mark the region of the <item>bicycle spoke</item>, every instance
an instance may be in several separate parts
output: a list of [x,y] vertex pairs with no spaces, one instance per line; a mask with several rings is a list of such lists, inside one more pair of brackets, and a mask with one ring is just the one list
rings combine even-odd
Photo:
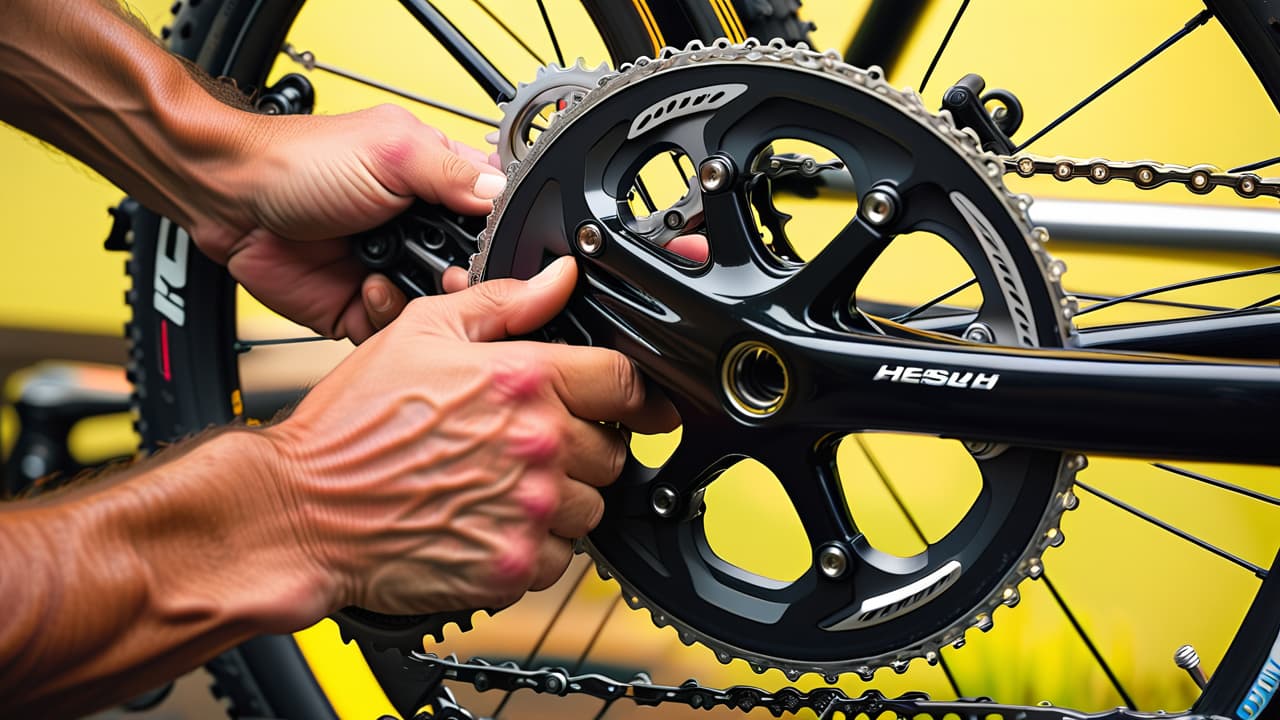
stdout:
[[1274,303],[1280,300],[1280,294],[1276,294],[1256,302],[1243,307],[1242,310],[1250,310],[1265,307]]
[[428,0],[400,0],[401,4],[464,67],[490,98],[496,101],[509,100],[515,96],[515,86],[485,57],[481,51]]
[[556,34],[553,25],[550,20],[545,4],[544,0],[537,0],[537,4],[539,8],[541,15],[554,49],[558,62],[561,67],[565,67],[565,60]]
[[[1235,312],[1235,308],[1220,306],[1164,300],[1156,300],[1141,298],[1136,298],[1126,301],[1136,304],[1152,305],[1176,308],[1200,310],[1208,312]],[[1086,293],[1068,290],[1067,293],[1079,299],[1098,302],[1109,302],[1118,300],[1117,296]]]
[[1280,505],[1280,498],[1273,497],[1232,483],[1164,463],[1151,463],[1153,467],[1187,478],[1273,505]]
[[959,23],[969,4],[970,0],[963,0],[944,37],[933,57],[920,84],[918,92],[922,94],[935,68],[952,37]]
[[246,353],[256,347],[284,345],[305,343],[327,341],[336,342],[335,338],[329,338],[322,335],[300,337],[251,340],[237,339],[233,344],[233,351],[241,354]]
[[[899,509],[905,517],[919,540],[927,547],[929,544],[913,513],[909,511],[893,483],[890,480],[888,474],[860,435],[855,435],[854,439],[865,457]],[[939,665],[952,689],[957,697],[964,697],[945,657],[938,653]]]
[[1240,173],[1254,171],[1275,165],[1280,163],[1280,156],[1270,158],[1235,167],[1227,171],[1230,173]]
[[1049,579],[1046,572],[1041,578],[1064,614],[1078,635],[1084,643],[1124,702],[1125,706],[1131,710],[1138,710],[1136,705],[1085,630],[1067,604],[1062,596]]
[[[534,660],[537,656],[548,637],[557,620],[561,616],[592,567],[592,562],[583,562],[583,568],[570,588],[566,593],[542,631],[533,648],[528,655],[521,667],[531,667]],[[501,713],[514,693],[513,689],[509,690],[504,695],[493,714],[494,720],[498,719]]]
[[1153,288],[1113,298],[1082,309],[1077,313],[1076,317],[1122,303],[1166,292],[1241,278],[1273,273],[1280,273],[1280,264],[1248,270],[1232,272]]
[[1156,57],[1212,18],[1212,12],[1206,9],[1200,12],[1176,32],[1146,55],[1107,82],[1081,101],[1044,127],[1014,149],[1014,153],[1021,152],[1028,146],[1060,125],[1148,62]]
[[895,322],[905,323],[916,316],[977,283],[977,278],[974,277],[936,297],[897,316],[891,319]]
[[534,50],[518,35],[495,13],[481,0],[472,0],[473,4],[479,8],[528,54],[541,65],[547,65],[546,61]]
[[575,675],[580,674],[589,654],[594,648],[602,634],[610,618],[621,604],[622,596],[620,590],[610,602],[609,607],[604,613],[580,655],[572,667],[571,674]]
[[1258,578],[1265,580],[1268,574],[1266,570],[1257,565],[1213,545],[1204,540],[1174,526],[1104,492],[1096,489],[1087,484],[1077,480],[1076,485],[1099,498],[1164,530],[1186,541],[1250,571]]
[[312,51],[296,51],[291,44],[286,43],[282,48],[281,52],[307,70],[317,70],[341,77],[385,92],[495,128],[499,128],[499,122],[457,106],[432,99],[382,82],[361,74],[333,65],[316,60]]

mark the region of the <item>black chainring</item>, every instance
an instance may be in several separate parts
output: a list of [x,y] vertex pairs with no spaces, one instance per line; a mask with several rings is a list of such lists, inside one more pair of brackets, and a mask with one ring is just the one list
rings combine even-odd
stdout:
[[[944,237],[974,269],[986,300],[975,317],[1008,345],[1061,345],[1065,333],[1040,252],[1022,213],[965,135],[910,100],[888,100],[879,75],[846,68],[843,75],[782,61],[690,59],[678,52],[597,89],[549,130],[518,169],[481,242],[481,263],[472,278],[530,277],[557,256],[573,254],[582,270],[577,293],[552,331],[565,341],[614,348],[626,353],[673,400],[683,419],[683,441],[662,468],[647,468],[632,457],[618,482],[603,491],[607,513],[589,543],[604,573],[618,577],[629,604],[650,609],[657,625],[675,625],[683,641],[708,644],[723,662],[742,657],[757,667],[833,675],[850,670],[868,677],[879,665],[902,669],[913,656],[934,660],[941,645],[961,642],[968,627],[986,627],[995,607],[1017,603],[1016,582],[1039,573],[1039,554],[1057,534],[1056,519],[1069,500],[1062,478],[1070,474],[1059,452],[1014,447],[977,460],[983,489],[956,527],[917,556],[899,559],[868,545],[847,511],[834,452],[843,434],[879,428],[851,407],[847,425],[801,424],[798,409],[821,404],[835,378],[817,376],[816,356],[868,352],[864,342],[878,330],[853,308],[853,288],[888,242],[900,234],[923,229]],[[863,196],[872,187],[890,187],[903,208],[891,225],[875,227],[859,214],[808,264],[771,253],[751,220],[751,169],[772,141],[793,137],[830,148]],[[704,490],[725,468],[746,456],[760,460],[777,474],[798,512],[813,550],[833,542],[851,551],[853,570],[834,582],[813,565],[793,583],[760,577],[720,559],[707,541],[701,509]],[[701,195],[711,260],[696,264],[645,241],[630,229],[626,200],[641,165],[656,153],[675,149],[699,164],[714,156],[728,163],[734,176],[729,186]],[[726,358],[745,342],[768,346],[783,365],[789,389],[780,407],[756,416],[741,411],[723,389]],[[865,608],[923,588],[905,611],[870,618]],[[601,248],[570,241],[600,231]],[[656,493],[670,489],[675,500],[658,504]]]

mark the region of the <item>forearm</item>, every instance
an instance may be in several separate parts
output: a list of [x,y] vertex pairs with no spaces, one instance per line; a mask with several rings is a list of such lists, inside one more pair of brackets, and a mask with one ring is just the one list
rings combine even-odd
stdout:
[[43,138],[85,162],[152,208],[169,216],[195,234],[201,223],[221,222],[220,210],[231,205],[233,174],[226,171],[244,151],[248,113],[224,104],[210,95],[177,60],[121,15],[113,0],[18,0],[6,4],[4,22],[0,24],[0,119]]
[[161,683],[253,635],[290,631],[331,611],[332,595],[314,566],[299,549],[288,523],[271,510],[288,504],[273,496],[279,485],[270,481],[272,458],[267,441],[246,430],[223,433],[106,480],[47,499],[15,503],[0,511],[0,546],[5,570],[0,577],[0,596],[4,596],[10,619],[0,625],[0,708],[39,708],[39,714],[71,715],[119,701]]

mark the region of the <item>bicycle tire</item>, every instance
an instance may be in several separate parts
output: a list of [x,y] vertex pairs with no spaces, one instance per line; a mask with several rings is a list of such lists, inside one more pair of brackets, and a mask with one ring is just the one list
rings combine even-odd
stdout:
[[[125,296],[132,315],[124,330],[130,346],[128,376],[133,385],[134,424],[147,453],[209,427],[233,422],[243,414],[235,356],[230,350],[235,336],[235,284],[223,268],[192,249],[186,232],[166,219],[144,209],[135,214],[126,272],[132,283]],[[709,41],[722,36],[739,41],[750,35],[805,40],[809,26],[797,17],[797,0],[751,0],[740,2],[741,16],[727,0],[654,0],[619,6],[596,0],[581,0],[612,58],[619,62],[698,39]],[[174,4],[172,21],[160,33],[171,51],[194,62],[211,75],[232,80],[240,90],[250,94],[261,87],[303,1],[180,0]],[[225,702],[230,717],[281,718],[336,718],[335,712],[292,636],[265,636],[228,651],[205,666],[213,676],[212,693]],[[184,296],[203,300],[186,304],[179,324],[156,308],[158,255],[167,257],[166,269],[180,265],[181,283],[166,286],[181,288]],[[190,368],[190,381],[171,382],[171,368]]]

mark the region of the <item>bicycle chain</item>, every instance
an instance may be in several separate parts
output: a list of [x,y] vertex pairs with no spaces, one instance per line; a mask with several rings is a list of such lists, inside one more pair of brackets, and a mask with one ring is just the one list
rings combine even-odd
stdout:
[[1280,198],[1280,178],[1263,178],[1253,173],[1237,173],[1223,172],[1208,164],[1186,166],[1149,161],[1121,162],[1095,158],[1086,160],[1066,157],[1046,157],[1033,155],[1001,156],[1007,174],[1015,174],[1027,178],[1037,175],[1050,175],[1063,182],[1078,178],[1084,178],[1100,186],[1116,180],[1129,181],[1140,189],[1149,190],[1169,184],[1179,184],[1195,194],[1205,195],[1220,187],[1230,187],[1241,197],[1248,199],[1264,197]]
[[[564,696],[572,694],[594,696],[609,704],[623,698],[643,707],[676,704],[703,710],[724,707],[745,712],[762,708],[775,717],[811,710],[821,720],[828,720],[839,715],[849,718],[860,716],[875,718],[886,712],[902,717],[924,716],[940,719],[949,714],[1007,720],[1116,720],[1147,719],[1153,716],[1121,708],[1091,715],[1046,704],[1035,706],[1014,706],[994,702],[989,698],[960,698],[948,701],[933,700],[924,692],[909,692],[891,698],[873,689],[853,697],[836,687],[822,687],[804,691],[789,685],[773,692],[752,686],[738,685],[722,689],[703,686],[692,678],[677,686],[654,684],[644,673],[627,682],[597,673],[571,675],[565,668],[547,667],[534,670],[523,669],[513,662],[493,664],[478,658],[462,663],[453,656],[441,658],[432,654],[413,652],[407,657],[424,676],[468,683],[481,692],[493,690],[509,692],[525,689],[541,694]],[[472,720],[474,716],[455,706],[445,711],[418,716],[434,720]],[[1178,716],[1161,714],[1164,719]]]

